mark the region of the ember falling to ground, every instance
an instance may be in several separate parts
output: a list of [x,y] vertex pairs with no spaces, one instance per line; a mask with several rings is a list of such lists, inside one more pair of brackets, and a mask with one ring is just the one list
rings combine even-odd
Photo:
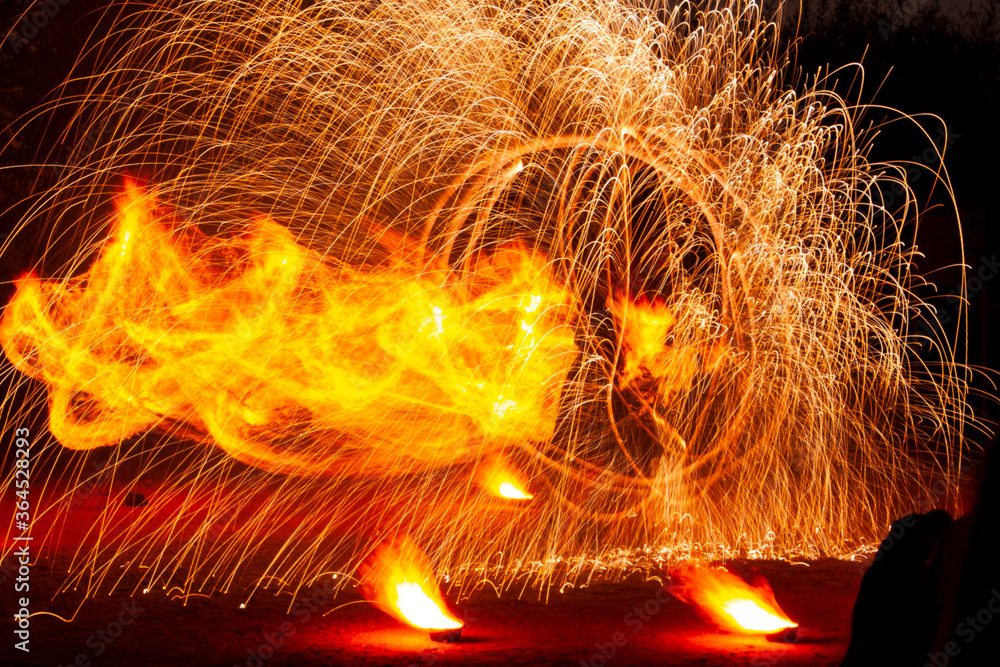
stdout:
[[[102,128],[18,219],[15,235],[45,238],[1,314],[0,338],[19,405],[5,407],[6,430],[27,429],[34,459],[30,532],[11,517],[3,551],[12,555],[24,533],[59,572],[48,592],[79,597],[159,591],[178,601],[286,596],[290,607],[316,589],[358,592],[403,623],[434,631],[464,625],[451,604],[485,589],[547,601],[569,588],[638,574],[702,609],[723,629],[761,634],[798,627],[766,586],[713,574],[705,565],[726,559],[857,559],[870,555],[892,523],[925,500],[957,513],[973,415],[963,338],[945,334],[918,263],[920,206],[907,168],[871,158],[880,127],[865,120],[867,109],[837,95],[832,78],[798,72],[768,15],[751,2],[686,5],[655,11],[616,2],[229,2],[157,3],[115,16],[109,46],[97,50],[94,76],[69,83],[44,114],[72,108],[70,127]],[[935,166],[920,177],[951,195],[949,175]],[[749,605],[755,620],[743,624],[722,613]],[[955,247],[962,248],[955,205],[948,196]],[[934,133],[939,125],[897,115]]]

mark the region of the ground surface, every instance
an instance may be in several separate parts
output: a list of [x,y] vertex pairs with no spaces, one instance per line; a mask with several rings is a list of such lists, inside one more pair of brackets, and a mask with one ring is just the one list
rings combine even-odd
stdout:
[[[5,639],[0,663],[15,665],[300,665],[595,665],[836,665],[847,647],[851,609],[862,571],[858,564],[833,560],[799,564],[768,562],[732,563],[731,569],[744,574],[755,568],[770,581],[780,605],[801,625],[797,644],[782,644],[720,632],[688,606],[664,593],[656,582],[637,578],[551,592],[549,603],[538,600],[538,591],[498,595],[487,585],[461,601],[450,600],[466,625],[460,644],[433,644],[425,633],[404,626],[362,600],[351,586],[335,594],[320,586],[303,591],[293,608],[290,596],[258,593],[243,610],[240,605],[247,595],[228,594],[182,601],[159,589],[130,599],[128,592],[86,600],[69,623],[38,611],[72,617],[81,599],[71,593],[52,596],[60,575],[50,570],[52,562],[41,561],[33,567],[30,653],[10,650],[12,641]],[[11,637],[14,624],[7,622],[4,637]]]

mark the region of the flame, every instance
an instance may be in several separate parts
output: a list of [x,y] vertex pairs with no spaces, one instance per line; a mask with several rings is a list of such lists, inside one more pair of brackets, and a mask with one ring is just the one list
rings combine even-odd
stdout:
[[529,494],[527,494],[510,481],[504,481],[499,484],[498,491],[501,496],[512,499],[529,499],[533,497]]
[[761,578],[757,585],[753,586],[724,568],[707,569],[694,567],[675,573],[674,578],[678,582],[673,591],[677,597],[695,605],[721,627],[732,632],[769,634],[798,626],[779,607],[767,582]]
[[[471,440],[498,447],[505,442],[545,442],[554,432],[562,383],[578,352],[571,323],[575,313],[569,293],[555,281],[544,258],[513,241],[471,261],[475,280],[449,282],[426,266],[389,266],[361,270],[302,245],[287,227],[263,216],[211,236],[174,217],[149,190],[129,180],[118,200],[108,240],[85,274],[61,282],[25,275],[0,327],[0,345],[17,368],[47,383],[52,434],[66,447],[83,450],[111,444],[141,432],[164,426],[211,441],[237,460],[274,473],[307,477],[342,476],[349,470],[365,476],[384,476],[474,461]],[[287,433],[297,423],[309,434],[289,448]]]
[[758,601],[744,598],[733,598],[720,603],[721,609],[737,623],[742,629],[753,632],[770,633],[787,628],[796,627],[795,623],[781,617],[762,607]]
[[527,486],[512,466],[501,457],[495,457],[489,465],[485,466],[478,480],[481,487],[493,494],[503,498],[515,500],[527,500],[533,497],[527,490]]
[[453,618],[442,609],[442,604],[434,600],[422,584],[409,581],[395,583],[396,595],[394,606],[408,623],[418,628],[434,630],[456,629],[462,627],[462,623]]
[[656,383],[662,396],[689,389],[697,375],[715,373],[729,356],[729,346],[718,341],[709,330],[693,336],[690,331],[699,332],[699,327],[680,327],[676,316],[667,305],[656,299],[651,300],[643,298],[634,301],[618,295],[609,300],[608,307],[618,321],[622,339],[623,370],[621,376],[622,386],[627,386],[644,374],[648,374]]
[[424,553],[407,535],[395,541],[383,544],[362,567],[362,592],[366,598],[397,619],[417,628],[434,631],[460,628],[464,625],[451,614],[441,596],[429,561]]

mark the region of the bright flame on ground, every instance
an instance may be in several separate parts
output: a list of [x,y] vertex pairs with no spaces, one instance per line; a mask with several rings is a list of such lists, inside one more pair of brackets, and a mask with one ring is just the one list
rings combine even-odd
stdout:
[[785,628],[797,627],[797,624],[779,616],[762,607],[757,601],[748,599],[736,598],[721,603],[721,609],[732,618],[742,629],[754,632],[772,633]]
[[395,606],[406,621],[417,628],[436,630],[455,629],[462,627],[462,623],[451,617],[428,594],[422,585],[414,582],[402,582],[395,585],[397,595]]
[[498,456],[492,459],[490,463],[484,466],[478,477],[478,483],[485,491],[503,498],[515,500],[527,500],[533,497],[522,477],[504,457]]
[[517,499],[529,499],[533,496],[527,494],[512,483],[508,481],[505,481],[500,483],[498,490],[499,490],[500,495],[506,498]]
[[383,545],[362,565],[361,590],[365,597],[394,617],[414,627],[429,630],[447,630],[460,628],[464,625],[449,613],[437,586],[429,560],[422,550],[407,536]]
[[761,578],[755,587],[725,569],[689,568],[673,574],[677,584],[673,590],[676,596],[692,604],[723,628],[734,632],[770,634],[784,629],[797,627],[797,623],[791,621],[779,607],[767,582]]

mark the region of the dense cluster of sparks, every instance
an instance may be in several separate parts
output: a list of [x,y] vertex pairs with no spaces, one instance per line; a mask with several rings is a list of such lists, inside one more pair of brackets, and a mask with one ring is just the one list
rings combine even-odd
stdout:
[[[457,581],[508,580],[532,567],[545,578],[579,557],[599,567],[614,553],[625,563],[734,555],[843,555],[871,543],[908,505],[910,488],[938,476],[951,485],[965,417],[965,388],[952,349],[942,347],[940,367],[926,368],[911,353],[910,323],[923,306],[914,296],[912,212],[884,209],[879,193],[897,172],[870,164],[853,109],[819,86],[797,91],[771,25],[752,3],[653,12],[609,0],[321,2],[189,0],[154,7],[120,29],[127,42],[77,101],[78,121],[108,128],[109,138],[75,165],[22,224],[56,217],[76,246],[70,262],[22,277],[0,324],[0,344],[11,363],[45,389],[54,444],[77,451],[114,447],[119,468],[134,459],[163,486],[139,515],[119,512],[133,480],[121,479],[76,563],[93,591],[118,558],[150,584],[173,582],[185,592],[229,587],[241,564],[291,588],[362,561],[378,543],[405,533]],[[98,473],[78,462],[65,497]],[[253,566],[261,545],[279,534],[277,554]],[[403,580],[383,597],[410,593]]]

